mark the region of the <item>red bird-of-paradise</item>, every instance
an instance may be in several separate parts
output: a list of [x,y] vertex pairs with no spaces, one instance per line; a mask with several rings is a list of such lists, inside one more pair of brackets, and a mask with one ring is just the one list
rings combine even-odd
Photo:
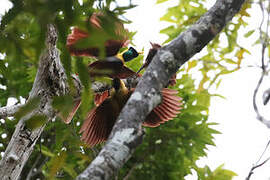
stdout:
[[[131,47],[118,55],[120,48],[125,47],[128,43],[127,32],[124,28],[122,23],[115,21],[115,34],[117,35],[117,39],[108,39],[104,42],[105,56],[102,60],[99,59],[101,50],[97,47],[86,44],[88,43],[80,43],[89,38],[96,38],[90,33],[94,31],[89,31],[82,30],[77,27],[73,28],[72,32],[67,39],[67,47],[71,55],[78,56],[87,56],[94,57],[98,60],[88,65],[88,69],[90,78],[98,76],[105,77],[109,77],[113,79],[112,88],[99,94],[95,94],[95,107],[89,112],[81,128],[80,133],[82,133],[81,140],[91,147],[102,142],[106,141],[119,114],[134,90],[126,88],[125,84],[120,80],[134,75],[139,76],[139,74],[133,71],[124,65],[124,63],[133,59],[140,54],[135,49]],[[154,108],[146,118],[143,125],[147,127],[156,127],[163,123],[176,117],[180,111],[182,103],[181,102],[181,98],[177,96],[178,91],[165,88],[161,91],[162,95],[162,100],[161,104]],[[105,30],[101,20],[105,15],[101,13],[94,13],[89,19],[90,25],[93,29],[101,32]],[[146,59],[146,62],[140,70],[148,66],[154,56],[161,46],[157,44],[153,44]],[[64,121],[66,123],[70,123],[73,117],[80,106],[82,100],[76,100],[72,110]]]
[[[81,128],[80,133],[82,133],[81,140],[91,147],[102,142],[106,141],[114,125],[119,114],[134,90],[134,89],[129,90],[125,85],[119,78],[114,78],[112,84],[113,88],[109,91],[97,98],[98,102],[96,106],[89,112]],[[178,91],[166,88],[161,91],[162,93],[162,100],[161,104],[154,108],[146,118],[142,126],[151,127],[156,127],[163,123],[172,119],[177,116],[180,111],[182,103],[181,102],[181,98],[177,96]]]

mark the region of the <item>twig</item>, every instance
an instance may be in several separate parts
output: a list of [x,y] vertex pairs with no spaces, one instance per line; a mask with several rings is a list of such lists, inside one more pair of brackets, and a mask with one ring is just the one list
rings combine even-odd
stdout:
[[31,179],[36,173],[35,174],[34,170],[39,162],[42,156],[42,154],[39,154],[31,168],[26,178],[26,180],[31,180]]
[[268,15],[266,27],[266,35],[264,38],[263,35],[262,26],[264,22],[265,16],[264,18],[264,13],[263,2],[262,4],[261,0],[259,4],[262,12],[262,20],[260,24],[260,39],[262,46],[262,53],[261,62],[262,66],[261,67],[262,71],[261,76],[256,87],[254,91],[253,98],[253,106],[254,110],[257,115],[257,119],[267,126],[269,129],[270,127],[270,120],[268,120],[261,115],[261,113],[260,113],[256,102],[257,96],[258,91],[263,81],[264,77],[266,74],[266,69],[264,56],[265,54],[265,50],[267,46],[268,32],[269,21],[269,17],[270,15],[268,11]]
[[[262,20],[260,24],[260,39],[262,46],[262,55],[261,62],[262,66],[261,67],[262,71],[261,76],[256,87],[254,91],[253,98],[253,103],[254,111],[255,111],[257,115],[257,119],[267,126],[269,129],[270,127],[270,121],[263,117],[260,113],[256,103],[256,99],[258,91],[266,74],[266,67],[264,58],[265,54],[265,50],[267,46],[268,32],[269,23],[270,13],[268,12],[265,37],[263,37],[262,25],[263,25],[265,17],[264,16],[264,9],[262,1],[259,2],[259,3],[262,13]],[[269,140],[263,152],[260,157],[256,163],[256,165],[253,165],[253,166],[249,172],[248,176],[247,176],[246,180],[249,180],[251,176],[254,172],[253,172],[256,168],[260,167],[266,163],[270,158],[269,156],[266,160],[265,159],[262,163],[258,164],[260,160],[261,160],[267,149],[270,143],[270,140]]]
[[266,163],[270,158],[270,157],[269,157],[261,163],[259,164],[258,164],[261,159],[265,153],[270,143],[270,140],[269,140],[263,152],[258,160],[257,159],[256,165],[253,165],[253,166],[249,172],[248,176],[247,176],[246,180],[249,180],[252,174],[254,174],[254,172],[253,172],[256,168],[260,167]]
[[251,176],[254,172],[253,171],[257,168],[265,164],[270,158],[270,157],[268,158],[260,164],[257,165],[252,167],[247,178],[245,179],[248,180],[249,180]]
[[131,175],[135,169],[137,165],[137,163],[135,163],[128,172],[127,175],[122,179],[124,180],[128,180]]

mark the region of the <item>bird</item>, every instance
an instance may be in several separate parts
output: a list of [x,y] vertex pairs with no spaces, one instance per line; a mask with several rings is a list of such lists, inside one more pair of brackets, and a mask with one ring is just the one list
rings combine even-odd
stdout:
[[[112,39],[108,40],[104,43],[105,51],[105,58],[99,60],[100,53],[99,48],[92,45],[86,45],[82,48],[75,45],[83,40],[88,38],[92,38],[90,32],[87,32],[76,27],[73,28],[71,33],[67,37],[67,41],[66,45],[68,50],[72,56],[83,56],[95,58],[96,60],[88,65],[88,73],[91,80],[95,80],[95,77],[102,77],[119,78],[124,79],[128,77],[134,76],[138,76],[138,74],[126,66],[125,67],[125,62],[130,61],[139,56],[142,52],[137,52],[135,48],[131,47],[119,53],[120,49],[126,46],[129,42],[127,34],[127,30],[124,29],[123,24],[117,21],[115,27],[115,34],[120,34],[120,38],[116,40]],[[103,28],[102,21],[101,23],[100,18],[104,18],[105,15],[101,13],[93,13],[89,20],[91,26],[99,31],[105,31]],[[81,104],[81,99],[76,99],[73,104],[74,104],[70,112],[66,118],[62,118],[65,124],[69,124],[77,111]],[[96,100],[99,96],[100,98],[99,94],[95,94]],[[122,36],[121,32],[124,32]]]
[[[90,111],[84,121],[79,133],[82,133],[81,139],[84,143],[90,147],[92,147],[107,140],[119,114],[126,103],[128,99],[134,91],[134,88],[130,89],[127,88],[122,80],[118,78],[114,78],[112,84],[112,88],[109,92],[105,92],[99,100],[95,107]],[[172,119],[180,113],[182,102],[181,103],[182,98],[177,96],[178,92],[179,91],[165,88],[161,90],[162,94],[162,102],[149,113],[143,123],[143,126],[148,127],[156,127],[163,123]]]
[[[138,75],[139,73],[140,72],[145,68],[149,67],[148,66],[152,61],[154,57],[158,51],[162,46],[156,43],[154,43],[150,42],[151,46],[152,46],[148,53],[147,58],[146,56],[145,62],[140,68],[137,72]],[[174,86],[176,83],[176,74],[174,74],[169,81],[168,85]]]
[[[88,72],[91,80],[94,77],[102,77],[117,78],[124,79],[133,76],[140,76],[140,74],[138,74],[126,66],[125,67],[124,62],[127,62],[138,56],[139,53],[132,47],[129,48],[129,49],[112,57],[108,57],[103,60],[98,60],[88,65]],[[61,116],[61,120],[62,119],[64,123],[69,124],[77,111],[79,108],[81,104],[81,99],[76,99],[73,104],[74,104],[70,112],[66,118],[64,117],[66,116]],[[95,104],[97,104],[96,102],[100,101],[106,94],[106,90],[102,95],[98,93],[95,94]]]
[[152,47],[149,51],[147,56],[145,60],[145,62],[140,68],[137,72],[138,73],[145,68],[148,67],[148,66],[152,60],[154,56],[155,56],[157,52],[161,47],[162,46],[156,43],[151,43],[150,41],[150,43]]
[[[98,45],[94,46],[90,44],[85,40],[89,39],[94,39],[96,38],[91,36],[91,31],[87,32],[76,27],[73,28],[71,34],[68,35],[66,45],[68,50],[72,56],[85,56],[90,57],[98,59],[88,65],[88,71],[91,78],[105,76],[113,78],[117,77],[123,79],[134,75],[137,76],[138,74],[126,66],[125,67],[125,62],[131,61],[143,52],[138,52],[132,47],[130,47],[126,50],[119,54],[120,49],[127,46],[129,42],[127,34],[128,32],[124,27],[122,23],[118,21],[115,21],[115,30],[116,39],[107,39],[103,45],[105,49],[105,57],[101,59],[99,58],[101,54]],[[90,22],[90,26],[99,31],[103,32],[105,27],[100,19],[104,19],[105,14],[99,13],[93,13],[89,20]],[[87,42],[82,43],[84,40]]]

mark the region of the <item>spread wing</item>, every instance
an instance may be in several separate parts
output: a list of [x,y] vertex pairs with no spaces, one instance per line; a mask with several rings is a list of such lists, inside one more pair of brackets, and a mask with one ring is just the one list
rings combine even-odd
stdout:
[[[69,124],[73,118],[81,104],[81,100],[79,99],[80,100],[75,100],[74,103],[73,107],[71,111],[67,117],[68,118],[62,118],[64,122],[64,123]],[[105,92],[95,94],[95,98],[94,101],[96,106],[100,105],[104,101],[105,101],[108,96],[109,98],[109,91],[107,90],[108,91],[103,91]]]
[[[87,44],[82,47],[76,47],[76,44],[80,41],[82,41],[88,38],[92,38],[90,33],[89,35],[89,33],[85,31],[75,27],[74,29],[73,27],[72,33],[68,35],[67,40],[67,44],[66,44],[69,51],[73,56],[92,56],[97,57],[100,55],[100,51],[98,47],[87,45]],[[109,39],[104,43],[105,51],[107,57],[116,55],[122,47],[127,45],[129,41],[128,40],[127,31],[124,27],[122,23],[117,21],[116,23],[115,21],[115,34],[119,36],[119,39]],[[99,31],[105,31],[102,26],[100,18],[104,18],[102,13],[93,13],[93,14],[90,19],[90,25]]]
[[163,95],[162,102],[162,103],[152,110],[148,116],[146,118],[143,124],[144,126],[151,127],[156,127],[160,125],[160,124],[173,119],[175,117],[180,113],[181,105],[182,105],[181,100],[183,99],[177,96],[178,91],[166,88],[165,87],[162,91],[162,97]]
[[103,101],[106,100],[107,97],[109,97],[109,90],[107,90],[101,93],[97,93],[96,92],[94,101],[96,106],[100,106],[98,105],[102,104]]
[[111,99],[111,98],[107,98],[104,102],[90,111],[81,128],[80,131],[82,134],[81,140],[91,147],[95,146],[95,145],[105,141],[108,137],[110,133],[115,122],[117,116],[114,115],[118,112],[119,114],[119,111],[116,105],[115,107]]

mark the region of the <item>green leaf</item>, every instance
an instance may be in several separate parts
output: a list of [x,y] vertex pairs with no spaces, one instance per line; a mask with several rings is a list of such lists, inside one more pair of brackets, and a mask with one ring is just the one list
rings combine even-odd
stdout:
[[76,178],[77,174],[75,170],[74,169],[73,164],[66,164],[63,166],[63,170],[69,174],[72,178]]
[[88,90],[84,88],[83,92],[82,93],[82,101],[81,105],[82,113],[82,117],[86,117],[87,114],[91,108],[93,103],[92,104],[93,100],[92,102],[93,98],[93,93],[92,93]]
[[83,62],[83,59],[78,57],[77,59],[76,57],[76,66],[79,77],[82,83],[85,88],[85,89],[89,89],[89,77],[88,70],[86,66]]
[[25,4],[21,1],[13,1],[13,6],[2,18],[0,26],[0,34],[3,31],[7,24],[8,25],[23,9],[23,4]]
[[35,115],[33,116],[25,122],[27,128],[31,130],[34,130],[44,125],[47,121],[47,117],[44,115]]
[[252,35],[255,31],[256,30],[251,30],[249,31],[243,35],[245,36],[243,37],[247,38]]
[[49,174],[49,179],[53,179],[57,172],[64,166],[67,155],[67,153],[63,151],[61,152],[60,153],[60,154],[54,157],[50,162],[50,167],[49,165],[50,169]]
[[8,78],[8,69],[5,65],[4,61],[0,61],[0,72],[3,76]]
[[207,178],[207,180],[213,179],[220,180],[230,180],[235,176],[236,176],[238,175],[234,172],[230,170],[224,169],[223,168],[224,165],[223,164],[221,165],[215,169],[212,173],[212,177]]
[[224,59],[227,63],[232,64],[239,64],[231,59],[227,58],[223,58],[223,61]]
[[196,66],[198,62],[197,60],[192,60],[194,61],[188,61],[188,67],[186,71],[188,72],[189,70],[195,67],[196,67]]
[[[174,26],[170,26],[166,28],[161,30],[160,33],[166,34],[169,35],[175,33],[175,27]],[[163,20],[164,20],[164,19],[163,18]]]
[[63,95],[65,96],[60,96],[54,97],[52,104],[53,108],[54,108],[60,112],[62,118],[65,119],[67,118],[74,105],[73,104],[73,98],[69,95]]
[[41,151],[43,155],[44,153],[44,155],[49,157],[53,157],[56,155],[50,151],[46,146],[41,145]]
[[268,56],[270,59],[270,45],[268,45]]
[[18,120],[22,117],[26,115],[34,110],[39,105],[40,99],[39,97],[35,97],[31,99],[24,105],[17,111],[19,112],[16,112],[15,117]]
[[163,3],[169,0],[157,0],[156,4],[157,3],[158,4]]

